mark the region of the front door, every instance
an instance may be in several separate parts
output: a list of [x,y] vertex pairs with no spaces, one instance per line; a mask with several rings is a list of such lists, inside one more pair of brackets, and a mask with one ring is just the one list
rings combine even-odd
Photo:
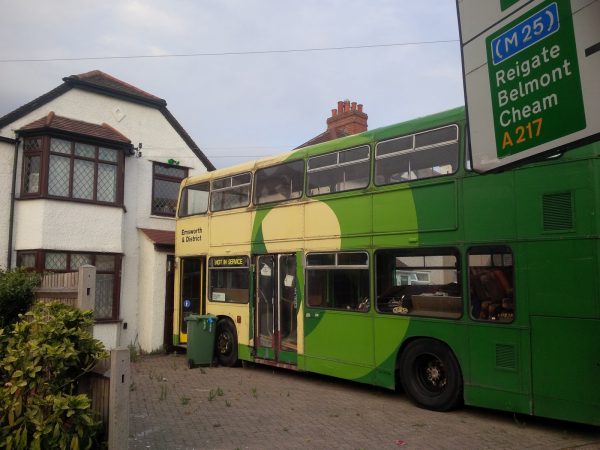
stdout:
[[297,284],[296,261],[294,254],[275,254],[256,256],[257,280],[256,287],[256,335],[255,339],[257,357],[290,364],[296,364],[297,358],[297,295],[296,288]]
[[203,294],[204,288],[205,264],[205,257],[187,257],[181,259],[181,269],[180,302],[179,309],[181,313],[179,317],[180,343],[187,344],[187,325],[185,318],[191,314],[205,314],[205,302]]

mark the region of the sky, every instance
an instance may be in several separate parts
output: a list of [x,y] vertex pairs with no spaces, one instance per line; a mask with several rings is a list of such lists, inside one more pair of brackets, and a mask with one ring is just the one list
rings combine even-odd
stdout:
[[[462,105],[464,101],[456,0],[100,0],[0,0],[4,19],[0,32],[0,117],[61,84],[63,77],[95,70],[100,70],[166,100],[168,108],[217,168],[290,150],[324,131],[327,119],[339,101],[348,99],[363,104],[370,130]],[[341,50],[289,51],[341,47],[367,47]],[[207,56],[162,57],[162,55],[212,54]],[[132,56],[154,56],[150,58],[136,58]],[[388,45],[420,43],[420,45]]]

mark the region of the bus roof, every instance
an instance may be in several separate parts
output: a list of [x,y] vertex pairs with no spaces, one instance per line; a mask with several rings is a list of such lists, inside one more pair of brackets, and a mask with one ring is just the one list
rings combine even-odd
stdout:
[[458,121],[465,119],[465,107],[461,106],[449,110],[399,123],[367,131],[361,133],[313,145],[267,157],[230,166],[190,177],[183,181],[187,185],[240,173],[253,171],[258,168],[270,166],[288,160],[301,159],[308,155],[317,155],[327,153],[334,150],[348,148],[371,143],[371,142],[383,140],[420,130],[424,130],[434,127],[439,124]]

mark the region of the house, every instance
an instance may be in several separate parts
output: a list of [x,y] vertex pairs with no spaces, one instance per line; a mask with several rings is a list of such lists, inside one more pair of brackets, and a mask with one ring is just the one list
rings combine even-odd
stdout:
[[66,272],[75,270],[83,264],[93,264],[97,269],[94,335],[110,347],[134,345],[144,351],[154,351],[168,344],[172,335],[172,291],[173,287],[175,211],[180,180],[215,168],[167,108],[166,101],[98,70],[64,78],[61,85],[0,118],[0,209],[4,212],[0,217],[0,266],[22,266],[38,271]]
[[297,147],[297,149],[351,135],[367,131],[368,127],[367,121],[369,116],[363,112],[363,105],[355,102],[346,101],[338,101],[338,109],[331,109],[332,115],[327,120],[327,129],[323,132]]

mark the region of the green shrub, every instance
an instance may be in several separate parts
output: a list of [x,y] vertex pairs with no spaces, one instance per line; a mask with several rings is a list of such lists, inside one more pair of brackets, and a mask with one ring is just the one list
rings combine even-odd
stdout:
[[88,330],[93,325],[92,312],[80,311],[60,303],[38,303],[8,330],[0,335],[0,448],[13,449],[83,449],[98,448],[97,440],[98,424],[90,407],[90,399],[84,394],[76,394],[77,381],[96,364],[98,360],[107,356],[102,344],[91,336]]
[[34,299],[34,294],[33,289],[39,286],[41,278],[39,274],[26,271],[22,269],[16,269],[7,271],[0,269],[0,327],[7,327],[18,319],[18,315],[26,312],[32,306]]

